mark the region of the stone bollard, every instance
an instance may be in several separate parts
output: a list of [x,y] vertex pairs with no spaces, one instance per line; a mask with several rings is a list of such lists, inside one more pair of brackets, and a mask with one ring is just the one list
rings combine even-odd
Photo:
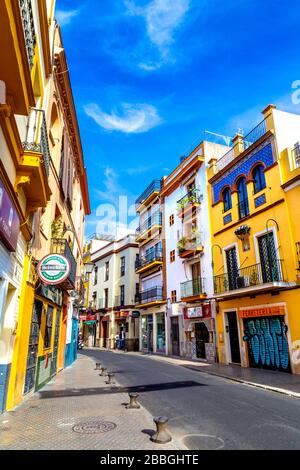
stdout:
[[127,405],[126,406],[127,409],[140,409],[140,406],[137,400],[139,396],[140,395],[136,392],[131,392],[128,394],[130,399],[130,403]]
[[168,418],[163,416],[162,417],[158,417],[153,419],[155,423],[157,428],[156,433],[149,439],[154,442],[160,444],[164,444],[170,442],[172,439],[171,435],[168,433],[167,428]]
[[95,366],[96,364],[95,370],[101,370],[101,363],[96,363]]
[[106,376],[107,374],[107,368],[103,367],[101,367],[101,371],[100,376]]
[[113,379],[115,374],[110,372],[107,373],[108,379],[108,381],[106,381],[106,384],[115,384],[114,380]]

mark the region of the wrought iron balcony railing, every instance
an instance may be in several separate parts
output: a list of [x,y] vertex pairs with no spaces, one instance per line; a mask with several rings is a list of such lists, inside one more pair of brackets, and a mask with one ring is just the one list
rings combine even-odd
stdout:
[[160,262],[164,261],[163,260],[162,250],[156,250],[152,252],[137,259],[136,258],[135,265],[135,269],[138,270],[141,268],[146,266],[156,261]]
[[[261,138],[267,132],[266,123],[265,119],[262,121],[250,131],[247,135],[243,137],[243,152],[247,149]],[[217,162],[216,166],[218,171],[219,171],[226,167],[235,157],[235,145],[221,157]]]
[[220,275],[214,276],[214,288],[215,294],[219,294],[230,291],[262,285],[268,283],[284,281],[282,266],[282,260],[275,260],[272,262],[260,263],[239,269],[234,272],[231,272]]
[[28,151],[37,152],[43,154],[43,162],[47,176],[49,176],[49,170],[51,155],[50,157],[50,152],[47,129],[46,123],[45,114],[44,110],[36,109],[31,109],[30,113],[27,119],[26,128],[26,133],[24,141],[22,143],[24,151]]
[[181,298],[185,298],[189,297],[198,296],[202,294],[205,294],[205,279],[203,278],[197,278],[181,283]]
[[154,287],[150,289],[144,291],[136,295],[137,303],[143,304],[163,300],[163,289],[160,285],[160,287]]
[[201,194],[199,189],[193,188],[184,196],[179,200],[177,202],[177,211],[181,211],[187,207],[188,205],[199,204],[200,204],[203,198],[203,194],[202,193]]
[[51,253],[59,254],[63,255],[67,258],[70,263],[70,268],[71,266],[70,272],[68,278],[61,286],[67,290],[72,290],[75,288],[76,266],[76,261],[74,257],[70,247],[66,239],[52,238],[51,249]]
[[19,0],[19,3],[23,27],[24,36],[27,53],[29,66],[30,70],[32,69],[34,61],[34,55],[36,43],[36,34],[35,30],[33,14],[31,0]]
[[179,239],[177,244],[178,252],[179,256],[182,255],[187,252],[194,251],[198,251],[198,250],[203,248],[204,244],[203,239],[203,233],[198,231],[197,235],[192,235],[189,237],[183,237]]
[[137,237],[139,236],[156,225],[161,226],[162,224],[162,213],[158,211],[155,213],[150,217],[142,224],[138,227],[136,231],[136,235]]
[[150,184],[145,190],[136,200],[136,207],[137,207],[145,201],[151,194],[155,192],[159,192],[161,188],[160,180],[153,180]]
[[125,305],[125,301],[124,297],[120,296],[115,296],[114,307],[124,307]]

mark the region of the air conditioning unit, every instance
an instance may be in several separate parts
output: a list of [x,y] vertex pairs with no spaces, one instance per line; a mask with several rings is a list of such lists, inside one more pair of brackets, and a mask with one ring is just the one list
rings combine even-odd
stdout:
[[251,286],[250,285],[250,277],[248,276],[238,276],[236,280],[237,288],[242,288]]

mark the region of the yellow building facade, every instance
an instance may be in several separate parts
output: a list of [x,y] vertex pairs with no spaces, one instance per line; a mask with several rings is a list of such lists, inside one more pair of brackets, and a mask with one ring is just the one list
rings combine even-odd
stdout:
[[228,364],[232,363],[247,367],[252,367],[300,373],[300,324],[298,316],[298,307],[300,299],[299,280],[300,201],[299,154],[300,116],[278,110],[271,104],[263,112],[263,120],[245,136],[237,134],[233,140],[233,147],[220,159],[211,159],[208,171],[208,192],[210,196],[210,223],[211,227],[214,287],[216,303],[217,354],[220,363]]
[[[0,51],[0,139],[1,195],[3,199],[1,217],[8,211],[6,235],[0,229],[0,277],[3,281],[0,286],[0,371],[1,375],[0,392],[0,410],[11,409],[22,401],[23,397],[40,388],[58,371],[69,364],[74,355],[78,296],[71,293],[82,292],[82,257],[85,215],[90,212],[87,182],[78,127],[65,55],[59,27],[54,18],[55,0],[46,0],[17,2],[5,0],[0,4],[1,42],[8,46]],[[53,286],[43,284],[37,275],[37,263],[50,252],[64,255],[72,265],[70,275],[63,285]],[[7,236],[10,226],[17,240],[8,241]]]

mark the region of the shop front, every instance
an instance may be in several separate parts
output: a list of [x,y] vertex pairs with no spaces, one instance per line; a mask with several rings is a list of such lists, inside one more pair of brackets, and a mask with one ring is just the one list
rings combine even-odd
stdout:
[[23,394],[26,395],[30,392],[38,390],[50,380],[57,370],[57,361],[59,350],[59,343],[61,320],[61,316],[63,301],[63,294],[62,290],[55,286],[42,284],[44,283],[38,281],[38,285],[35,291],[34,301],[33,305],[29,338],[25,378]]
[[162,354],[167,354],[168,350],[167,334],[167,330],[166,313],[163,311],[153,311],[145,314],[141,311],[140,322],[140,350],[144,352]]
[[186,357],[190,357],[194,359],[202,359],[212,363],[215,362],[216,355],[215,351],[214,334],[214,322],[212,316],[211,303],[203,303],[190,306],[186,306],[184,309],[184,321],[185,347],[184,349]]
[[123,311],[115,312],[114,316],[116,336],[115,337],[115,345],[116,349],[127,351],[139,351],[139,319],[140,313],[137,311],[127,310],[129,311]]

